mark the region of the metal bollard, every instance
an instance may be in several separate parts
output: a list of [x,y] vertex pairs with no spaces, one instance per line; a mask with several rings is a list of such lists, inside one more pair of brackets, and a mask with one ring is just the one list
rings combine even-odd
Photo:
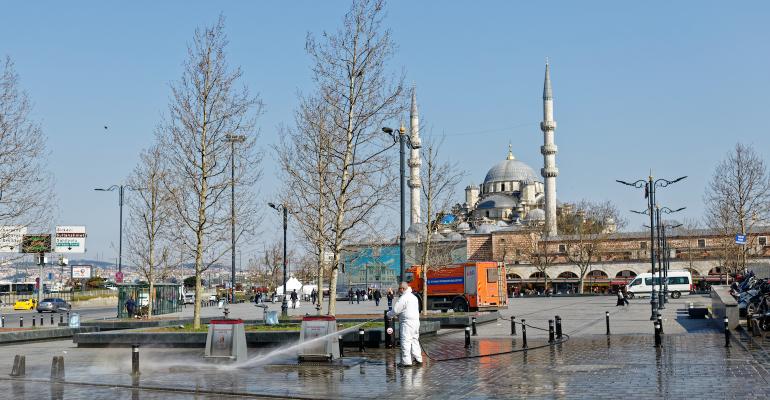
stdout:
[[343,342],[343,336],[341,335],[338,336],[338,341],[339,353],[340,357],[344,357]]
[[610,335],[610,316],[608,311],[605,312],[606,326],[606,335]]
[[15,355],[12,371],[10,377],[18,377],[25,376],[25,355]]
[[137,377],[140,373],[139,360],[139,345],[135,344],[133,345],[132,346],[132,375]]
[[64,361],[63,356],[54,356],[52,360],[51,371],[51,381],[61,381],[65,379]]
[[5,327],[5,316],[2,316],[0,320],[0,327]]
[[358,334],[359,340],[359,351],[362,352],[365,350],[364,341],[365,332],[363,328],[359,328]]
[[663,324],[662,315],[659,314],[657,317],[660,328],[659,329],[661,334],[664,334],[663,328]]
[[728,318],[726,316],[724,319],[724,325],[725,343],[725,347],[730,347],[730,335],[728,322]]
[[472,317],[471,322],[472,330],[472,334],[473,336],[477,336],[476,323],[476,317]]
[[562,321],[560,316],[556,315],[555,317],[556,331],[556,335],[557,339],[562,339]]
[[516,335],[516,331],[515,316],[511,316],[510,318],[511,322],[511,335],[514,336]]
[[385,348],[392,348],[392,337],[394,332],[392,327],[391,326],[390,322],[391,322],[390,318],[388,316],[388,312],[386,309],[384,312],[384,317],[385,339]]
[[62,324],[63,322],[63,314],[60,314],[59,323]]
[[656,319],[654,323],[655,341],[655,347],[659,347],[661,346],[661,342],[660,327],[659,323]]
[[471,340],[470,335],[471,337],[471,332],[470,334],[471,329],[469,325],[468,327],[466,324],[465,331],[465,349],[470,348]]
[[55,323],[54,319],[54,315],[52,313],[50,316],[50,324],[53,326]]
[[555,340],[555,333],[554,320],[549,320],[549,343],[553,343]]
[[36,320],[33,315],[32,320],[32,327],[35,327],[36,325]]
[[40,326],[42,327],[44,324],[44,319],[42,315],[40,317]]
[[522,328],[522,348],[526,349],[528,347],[527,343],[525,318],[521,320]]
[[20,316],[19,325],[19,327],[23,327],[24,325],[23,316]]

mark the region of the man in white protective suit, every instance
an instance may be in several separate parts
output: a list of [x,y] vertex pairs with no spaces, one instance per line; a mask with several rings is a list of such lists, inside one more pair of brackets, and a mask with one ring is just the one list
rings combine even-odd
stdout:
[[419,332],[420,320],[418,300],[416,296],[412,293],[412,290],[406,282],[402,282],[398,289],[400,296],[392,310],[388,312],[389,318],[398,315],[400,324],[400,342],[402,353],[402,359],[401,366],[408,367],[412,366],[412,356],[416,365],[422,365],[422,354],[419,342]]

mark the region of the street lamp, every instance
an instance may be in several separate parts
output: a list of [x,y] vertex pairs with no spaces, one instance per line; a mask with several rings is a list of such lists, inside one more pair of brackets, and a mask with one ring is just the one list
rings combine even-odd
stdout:
[[281,204],[277,205],[273,203],[267,203],[270,207],[283,214],[283,292],[281,308],[282,317],[287,318],[288,316],[288,306],[286,297],[287,293],[286,281],[287,273],[287,220],[288,222],[287,213],[287,208],[285,204]]
[[420,146],[412,143],[411,138],[405,134],[405,128],[402,121],[397,133],[392,129],[388,127],[383,127],[382,131],[390,136],[394,139],[394,143],[398,140],[400,147],[400,166],[399,170],[400,174],[400,232],[399,239],[400,261],[400,282],[405,281],[405,193],[405,145],[412,149],[419,149]]
[[[650,243],[651,249],[650,253],[651,267],[651,271],[654,278],[655,272],[655,214],[653,210],[655,205],[655,187],[666,187],[671,184],[678,182],[686,178],[686,176],[678,178],[672,181],[662,178],[655,180],[651,174],[647,180],[643,179],[638,180],[632,183],[620,180],[615,181],[619,183],[636,188],[645,188],[645,197],[648,201],[647,208],[650,218]],[[658,314],[658,300],[655,286],[653,284],[651,296],[651,306],[652,312],[649,320],[656,321]]]
[[245,142],[246,137],[242,135],[237,135],[225,134],[225,141],[231,144],[231,226],[231,290],[231,303],[236,304],[235,290],[236,286],[236,239],[235,224],[236,220],[235,201],[235,144]]
[[119,243],[118,266],[118,271],[122,279],[122,218],[123,214],[124,194],[124,189],[135,190],[139,190],[129,185],[113,185],[107,188],[95,188],[94,191],[111,191],[118,190],[119,198]]
[[667,207],[661,207],[657,209],[658,213],[658,219],[661,232],[661,242],[663,250],[663,257],[662,261],[663,271],[663,277],[662,279],[663,285],[661,297],[662,301],[660,308],[664,308],[664,304],[668,302],[668,273],[670,261],[669,260],[669,253],[666,232],[666,228],[674,229],[683,225],[679,224],[671,226],[660,222],[660,211],[669,214],[675,213],[687,209],[684,207],[674,210]]

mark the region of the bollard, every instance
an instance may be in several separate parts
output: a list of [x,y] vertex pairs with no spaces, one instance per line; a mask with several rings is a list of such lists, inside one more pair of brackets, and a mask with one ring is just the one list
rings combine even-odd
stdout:
[[59,323],[62,324],[63,322],[63,314],[60,314]]
[[549,343],[554,343],[555,339],[555,333],[554,320],[550,319],[552,320],[549,320]]
[[514,336],[516,335],[516,331],[515,316],[511,316],[510,321],[511,319],[511,335]]
[[606,335],[610,335],[610,316],[608,311],[605,312],[606,326]]
[[477,336],[476,323],[476,317],[472,317],[471,323],[472,329],[472,334],[473,336]]
[[339,354],[341,358],[344,357],[343,342],[343,336],[339,334],[338,339]]
[[61,381],[65,379],[64,361],[63,356],[54,356],[52,360],[51,371],[51,381]]
[[724,319],[724,325],[725,343],[725,347],[730,347],[730,335],[728,323],[728,319],[726,316]]
[[390,323],[391,321],[389,317],[388,316],[388,312],[386,309],[384,312],[384,318],[385,340],[385,347],[388,348],[392,348],[392,342],[393,333],[394,333]]
[[40,317],[40,326],[42,327],[44,324],[44,319],[42,315]]
[[11,375],[11,377],[20,377],[25,376],[25,355],[15,355]]
[[55,323],[54,319],[54,315],[52,313],[50,316],[50,324],[53,326]]
[[20,316],[19,325],[21,327],[25,326],[24,325],[23,320],[23,316]]
[[661,334],[664,334],[663,328],[663,324],[662,315],[659,314],[657,317],[660,328],[659,329]]
[[525,319],[523,319],[521,320],[522,328],[522,348],[526,349],[528,347],[527,345],[526,328]]
[[70,318],[70,313],[68,310],[67,315],[67,321],[69,324]]
[[0,327],[5,327],[5,316],[2,316],[0,320]]
[[658,322],[657,319],[654,323],[655,339],[655,347],[660,347],[661,345],[660,327]]
[[470,348],[471,340],[470,336],[471,336],[471,327],[466,325],[465,330],[465,349]]
[[364,340],[365,332],[363,328],[359,328],[358,334],[359,340],[359,350],[360,352],[364,352],[365,349],[364,344]]
[[135,344],[133,345],[132,346],[132,375],[137,377],[140,373],[139,364],[139,345]]
[[32,320],[32,327],[35,327],[36,325],[36,320],[33,315]]
[[556,336],[558,340],[562,339],[562,321],[560,316],[556,315],[555,317],[556,329]]

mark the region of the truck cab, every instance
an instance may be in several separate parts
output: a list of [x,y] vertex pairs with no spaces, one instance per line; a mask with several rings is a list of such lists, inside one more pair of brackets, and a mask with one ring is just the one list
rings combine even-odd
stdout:
[[418,265],[410,268],[405,272],[405,278],[420,302],[420,310],[425,305],[430,310],[440,310],[445,311],[451,309],[457,312],[461,312],[485,310],[497,310],[507,308],[506,284],[504,280],[506,275],[504,266],[495,262],[469,262],[465,263],[437,266],[431,266],[427,272],[427,300],[423,300],[423,288],[426,283],[423,277],[423,267]]

